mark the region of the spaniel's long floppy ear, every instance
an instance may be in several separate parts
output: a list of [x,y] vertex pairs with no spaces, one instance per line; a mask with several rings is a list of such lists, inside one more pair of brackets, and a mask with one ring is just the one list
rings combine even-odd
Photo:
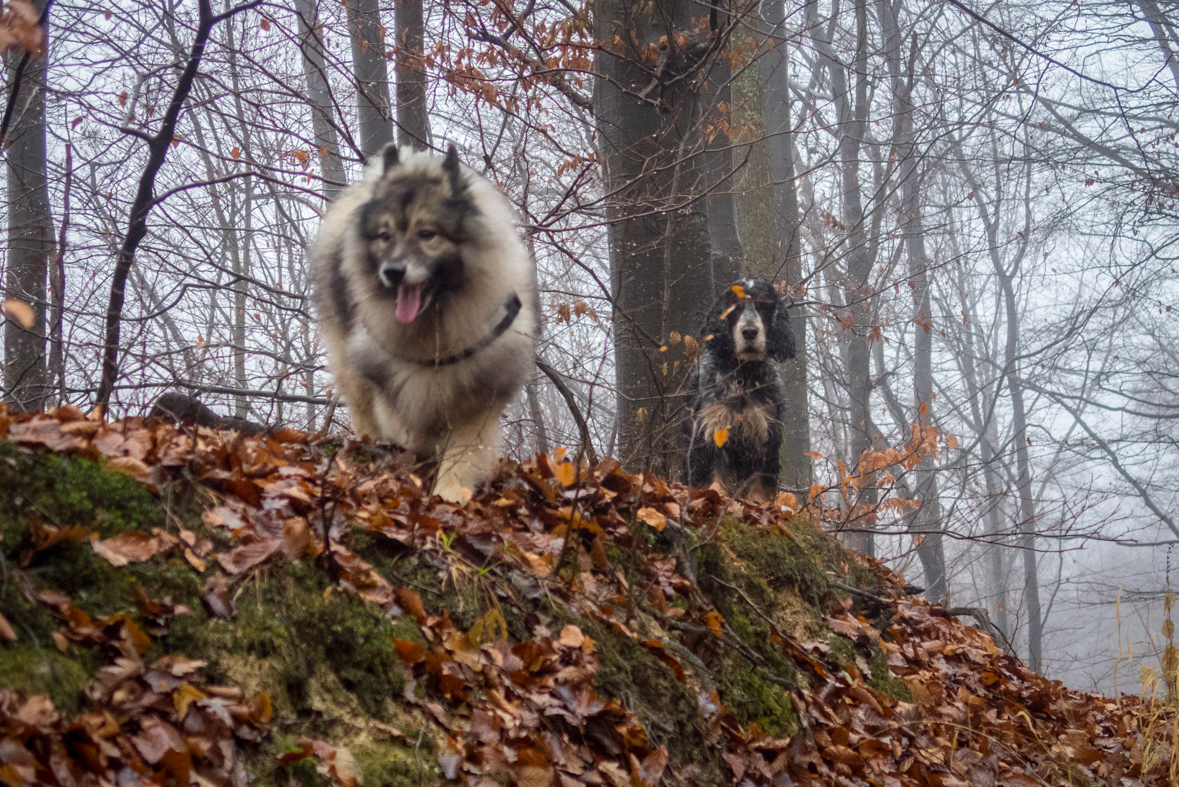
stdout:
[[703,345],[704,351],[712,353],[718,358],[730,357],[735,351],[734,341],[730,327],[722,316],[730,307],[727,288],[714,302],[707,316],[699,338]]
[[785,297],[780,295],[776,302],[773,316],[769,329],[769,334],[767,338],[767,351],[771,358],[779,362],[787,360],[794,357],[796,353],[795,336],[792,330]]

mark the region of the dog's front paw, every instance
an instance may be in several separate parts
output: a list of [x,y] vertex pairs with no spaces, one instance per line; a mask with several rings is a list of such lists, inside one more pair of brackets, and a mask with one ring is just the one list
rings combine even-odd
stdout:
[[438,479],[434,487],[433,493],[444,500],[464,506],[471,498],[473,493],[471,488],[462,484],[460,480],[453,475],[448,475]]

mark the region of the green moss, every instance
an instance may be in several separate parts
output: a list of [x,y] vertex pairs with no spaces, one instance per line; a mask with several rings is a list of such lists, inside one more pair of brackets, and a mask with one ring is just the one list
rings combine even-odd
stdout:
[[51,633],[61,627],[57,619],[46,607],[29,602],[14,582],[0,582],[0,609],[13,627],[20,641],[35,641],[44,645],[50,643]]
[[67,716],[75,714],[82,709],[84,688],[97,670],[98,665],[89,652],[83,651],[71,658],[54,650],[17,643],[0,647],[0,686],[16,689],[27,695],[48,694],[57,710]]
[[432,784],[439,781],[441,774],[427,744],[416,752],[413,745],[392,742],[388,743],[373,742],[356,747],[355,758],[359,773],[359,783],[366,786],[379,787],[418,787],[423,784]]
[[717,751],[709,745],[698,724],[699,714],[695,698],[685,685],[678,681],[674,672],[646,648],[631,639],[596,621],[576,620],[576,624],[593,639],[599,657],[600,667],[595,677],[594,688],[602,696],[617,699],[633,711],[644,725],[652,742],[668,746],[669,760],[674,768],[691,764],[701,768],[692,782],[699,785],[720,784],[725,782]]
[[909,687],[903,680],[891,676],[888,669],[887,656],[878,646],[870,645],[862,649],[858,648],[853,641],[843,636],[832,634],[827,639],[831,647],[830,658],[841,668],[846,668],[849,664],[853,664],[858,656],[865,659],[869,667],[869,674],[864,676],[866,684],[899,701],[912,702],[912,696]]
[[722,698],[736,716],[744,723],[755,722],[767,733],[776,737],[792,736],[799,729],[799,720],[791,700],[784,687],[766,681],[737,655],[727,656],[720,666],[717,676]]
[[905,702],[912,702],[912,694],[907,684],[901,679],[891,676],[888,667],[887,656],[881,649],[875,649],[868,661],[871,673],[866,682],[873,688],[897,700]]
[[[757,572],[748,570],[748,566],[735,566],[724,549],[714,543],[700,549],[700,580],[701,586],[735,634],[747,645],[764,657],[766,673],[793,686],[797,681],[797,669],[773,643],[771,626],[764,616],[774,608],[775,599],[768,580]],[[754,531],[769,538],[789,540],[763,531]],[[734,527],[751,530],[747,525],[737,522]],[[743,533],[751,543],[754,534]]]
[[815,607],[821,607],[831,589],[823,568],[830,557],[830,537],[816,532],[808,524],[800,523],[792,532],[802,533],[797,541],[788,536],[752,526],[734,517],[730,517],[722,521],[722,532],[725,545],[758,577],[772,587],[786,585],[792,586],[803,600]]
[[10,535],[24,535],[27,513],[35,511],[48,523],[59,525],[83,524],[104,538],[129,529],[144,529],[165,524],[165,511],[158,498],[142,483],[125,475],[104,470],[101,465],[87,459],[34,451],[6,442],[0,444],[0,526],[8,543]]
[[263,782],[263,784],[283,785],[287,787],[291,785],[298,785],[302,787],[330,787],[331,783],[327,778],[319,774],[316,769],[317,761],[314,757],[303,757],[292,762],[287,765],[278,767],[270,780]]
[[831,647],[830,657],[841,669],[846,667],[850,664],[854,664],[856,657],[860,655],[853,641],[843,636],[835,634],[831,634],[826,638]]
[[313,567],[286,564],[265,576],[259,575],[238,594],[236,620],[206,619],[202,611],[187,619],[177,618],[167,636],[169,649],[208,660],[210,679],[238,679],[272,695],[280,712],[312,708],[323,698],[315,692],[347,691],[367,716],[386,719],[388,699],[399,700],[405,684],[404,673],[391,638],[395,637],[422,642],[415,623],[408,616],[393,621],[383,611],[351,594],[329,587],[326,575]]

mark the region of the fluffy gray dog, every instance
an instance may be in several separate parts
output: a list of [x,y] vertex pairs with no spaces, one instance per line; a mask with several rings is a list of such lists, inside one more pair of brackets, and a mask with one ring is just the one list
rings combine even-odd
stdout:
[[531,258],[518,235],[513,209],[495,185],[460,163],[453,144],[443,158],[390,145],[368,167],[362,180],[348,188],[330,207],[308,255],[332,373],[358,434],[399,444],[422,459],[439,461],[433,493],[458,502],[491,476],[500,442],[500,420],[508,402],[533,371],[538,309]]

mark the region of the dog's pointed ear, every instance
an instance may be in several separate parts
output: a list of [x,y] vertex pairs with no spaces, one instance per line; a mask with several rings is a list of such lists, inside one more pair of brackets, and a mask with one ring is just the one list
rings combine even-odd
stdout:
[[388,142],[382,150],[383,168],[383,174],[387,173],[399,163],[399,150],[396,142]]
[[776,302],[767,343],[767,353],[776,361],[781,362],[794,357],[796,353],[796,339],[790,323],[790,318],[785,297],[780,295]]
[[448,147],[447,152],[442,165],[443,171],[447,174],[453,194],[458,195],[464,190],[465,184],[462,175],[456,146],[452,142]]

